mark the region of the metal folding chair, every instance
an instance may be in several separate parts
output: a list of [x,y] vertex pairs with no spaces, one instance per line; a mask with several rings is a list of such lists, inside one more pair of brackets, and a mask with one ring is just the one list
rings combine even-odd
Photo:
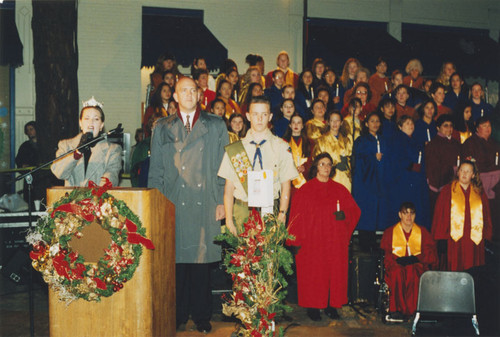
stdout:
[[472,324],[475,330],[476,335],[480,335],[476,313],[475,301],[474,282],[472,277],[469,273],[459,272],[427,271],[420,277],[418,300],[416,315],[412,327],[412,335],[416,334],[417,325],[422,314],[458,316],[467,316],[471,315]]

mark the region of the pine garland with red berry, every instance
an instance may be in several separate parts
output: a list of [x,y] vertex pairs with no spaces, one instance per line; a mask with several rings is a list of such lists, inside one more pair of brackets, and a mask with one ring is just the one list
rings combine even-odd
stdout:
[[[131,279],[139,263],[143,247],[154,249],[153,243],[145,237],[146,231],[137,215],[133,213],[123,201],[116,199],[105,191],[112,187],[108,179],[106,184],[101,187],[90,182],[88,188],[78,188],[67,194],[47,209],[47,216],[40,218],[35,229],[25,237],[28,243],[32,244],[33,249],[30,253],[33,267],[42,274],[43,278],[56,293],[60,299],[68,304],[77,299],[82,298],[88,301],[100,301],[101,297],[108,297],[123,288],[124,284]],[[83,236],[82,229],[95,222],[110,234],[111,242],[97,263],[87,263],[84,256],[70,246],[71,240],[77,240]]]
[[292,309],[283,303],[286,293],[287,283],[281,271],[285,271],[289,276],[293,273],[292,268],[293,259],[292,255],[284,246],[285,241],[293,238],[288,232],[285,224],[278,221],[274,215],[265,215],[263,220],[257,211],[251,210],[248,220],[244,225],[244,231],[236,237],[229,232],[216,236],[216,241],[224,241],[231,247],[227,252],[224,258],[224,264],[233,281],[233,292],[230,298],[226,298],[226,303],[223,303],[223,313],[228,316],[234,315],[241,321],[242,325],[238,335],[255,337],[266,336],[283,336],[284,330],[280,327],[276,332],[275,325],[275,317]]

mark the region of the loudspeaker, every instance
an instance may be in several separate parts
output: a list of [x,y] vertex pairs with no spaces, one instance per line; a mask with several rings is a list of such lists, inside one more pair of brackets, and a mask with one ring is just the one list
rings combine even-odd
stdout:
[[377,299],[377,286],[374,284],[377,276],[379,255],[375,254],[370,255],[368,254],[359,253],[355,256],[353,256],[349,267],[349,303],[366,303],[375,304]]

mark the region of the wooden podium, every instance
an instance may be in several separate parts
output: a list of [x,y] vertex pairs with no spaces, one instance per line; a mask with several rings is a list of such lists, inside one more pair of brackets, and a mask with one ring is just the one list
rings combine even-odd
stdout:
[[[65,302],[60,301],[55,293],[49,291],[49,321],[51,337],[82,336],[145,336],[175,336],[175,224],[175,206],[156,189],[120,188],[113,188],[107,192],[123,202],[138,216],[146,230],[146,236],[154,242],[155,250],[144,249],[140,259],[140,263],[131,280],[126,283],[122,289],[110,297],[102,298],[100,302],[89,302],[83,299],[79,299],[66,306]],[[73,188],[56,187],[47,190],[47,202],[50,206]]]

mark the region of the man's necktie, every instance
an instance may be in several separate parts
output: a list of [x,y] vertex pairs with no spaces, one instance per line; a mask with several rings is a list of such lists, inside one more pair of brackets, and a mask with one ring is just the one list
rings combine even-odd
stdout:
[[260,163],[261,170],[263,169],[262,158],[262,154],[260,148],[266,141],[267,140],[262,140],[261,142],[257,144],[255,141],[251,141],[250,143],[255,145],[256,146],[256,150],[253,161],[252,168],[254,169],[257,157]]
[[190,119],[190,115],[188,113],[186,116],[186,121],[185,128],[187,133],[189,134],[191,131],[191,127],[189,119]]

